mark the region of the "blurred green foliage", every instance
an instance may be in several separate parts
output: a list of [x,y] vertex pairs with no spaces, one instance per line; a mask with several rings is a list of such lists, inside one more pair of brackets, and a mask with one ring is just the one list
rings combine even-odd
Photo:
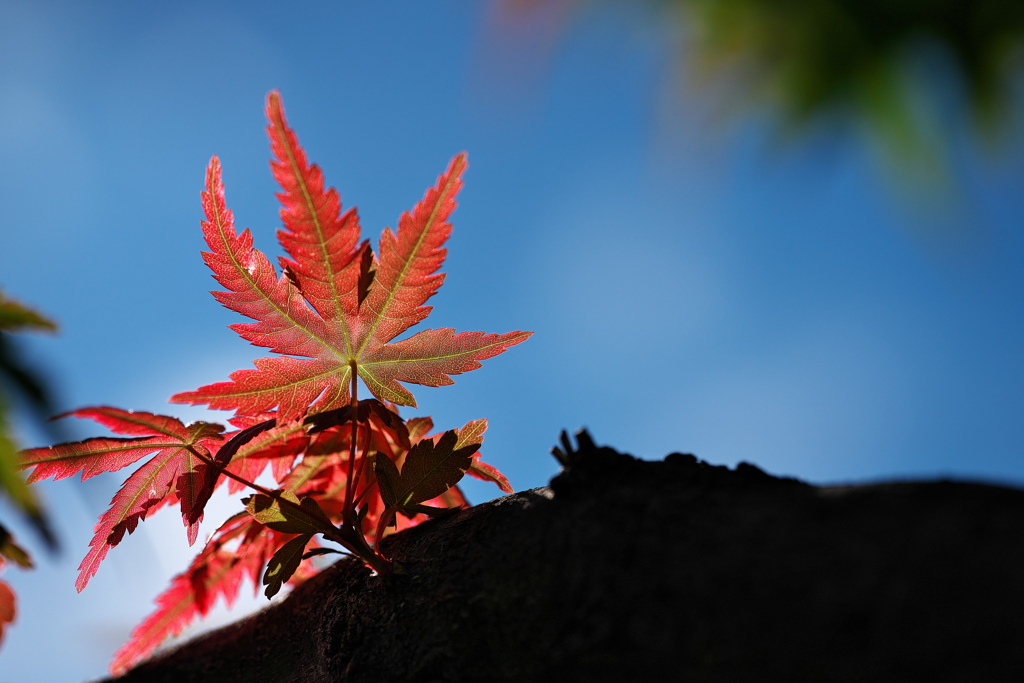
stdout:
[[9,423],[9,395],[15,396],[44,416],[52,412],[50,399],[43,383],[20,359],[10,337],[11,333],[29,330],[56,331],[56,324],[33,310],[7,298],[0,291],[0,388],[7,390],[0,393],[0,492],[5,494],[27,515],[48,545],[55,547],[55,540],[50,530],[38,499],[18,472],[17,452],[18,448]]
[[[924,154],[927,162],[942,154],[942,121],[950,114],[968,114],[979,131],[989,136],[1007,122],[1018,97],[1024,61],[1024,0],[504,0],[513,22],[516,14],[540,14],[556,24],[588,9],[614,6],[653,17],[677,36],[686,72],[708,86],[729,105],[769,104],[780,112],[784,130],[795,132],[824,117],[844,117],[865,122],[881,139],[891,156]],[[942,111],[949,103],[941,100],[952,83],[958,112]]]
[[794,116],[805,117],[842,102],[855,101],[872,111],[896,94],[892,89],[901,81],[904,60],[913,52],[929,45],[940,46],[961,77],[975,113],[988,120],[1007,102],[1009,79],[1014,64],[1018,65],[1024,30],[1024,0],[652,0],[676,10],[677,22],[695,39],[695,56],[704,63],[741,63],[757,73],[756,81]]

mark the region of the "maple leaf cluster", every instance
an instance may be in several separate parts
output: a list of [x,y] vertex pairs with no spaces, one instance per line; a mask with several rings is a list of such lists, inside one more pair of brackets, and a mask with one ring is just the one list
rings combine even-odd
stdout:
[[[530,336],[529,331],[494,334],[428,328],[399,341],[395,340],[431,313],[426,302],[442,284],[450,217],[467,159],[458,154],[413,210],[402,215],[395,231],[385,227],[376,252],[362,238],[356,210],[343,211],[337,190],[325,188],[321,168],[310,163],[286,121],[278,93],[270,93],[267,103],[273,174],[281,187],[281,274],[254,245],[250,231],[235,231],[232,211],[226,207],[219,159],[210,160],[202,200],[205,218],[201,225],[209,251],[202,256],[225,291],[212,292],[221,304],[253,320],[230,326],[242,337],[279,355],[255,360],[255,368],[233,372],[228,380],[172,396],[172,401],[234,410],[229,427],[202,421],[186,425],[173,417],[106,407],[83,408],[67,414],[92,419],[119,435],[22,451],[21,467],[33,469],[28,482],[81,474],[82,479],[143,462],[128,477],[99,521],[75,585],[82,591],[108,552],[149,515],[164,506],[178,505],[190,545],[196,541],[205,506],[215,488],[226,485],[230,493],[251,488],[244,510],[220,526],[188,567],[157,600],[157,609],[138,627],[110,665],[115,673],[125,670],[195,618],[208,612],[218,595],[231,605],[244,578],[266,586],[267,597],[317,572],[309,558],[339,550],[319,544],[322,536],[383,574],[393,565],[379,548],[383,536],[468,505],[456,483],[467,473],[513,492],[505,476],[479,459],[487,420],[475,420],[457,429],[434,434],[430,417],[402,419],[396,407],[417,405],[405,383],[439,387]],[[254,483],[269,470],[276,489]],[[358,400],[358,379],[374,397]]]

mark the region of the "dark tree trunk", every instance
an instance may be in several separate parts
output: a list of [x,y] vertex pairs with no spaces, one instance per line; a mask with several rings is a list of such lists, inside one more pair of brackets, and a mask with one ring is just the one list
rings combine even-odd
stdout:
[[772,477],[745,463],[732,471],[674,453],[661,462],[640,461],[606,448],[594,448],[584,434],[578,450],[564,455],[566,468],[546,487],[509,496],[396,535],[386,547],[406,572],[379,578],[354,562],[340,562],[294,591],[288,599],[241,622],[196,639],[131,671],[119,683],[386,681],[422,682],[525,681],[1024,681],[1024,492],[994,486],[945,482],[822,487]]

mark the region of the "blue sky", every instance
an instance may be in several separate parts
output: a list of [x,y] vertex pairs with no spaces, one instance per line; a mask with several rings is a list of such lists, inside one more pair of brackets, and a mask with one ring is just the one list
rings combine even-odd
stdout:
[[[359,206],[365,235],[375,236],[420,198],[455,153],[468,151],[470,164],[450,240],[445,282],[429,324],[495,332],[532,329],[534,337],[445,388],[416,390],[421,410],[448,428],[482,416],[491,420],[484,453],[520,490],[545,484],[558,470],[548,451],[561,430],[588,426],[598,442],[650,459],[685,450],[714,463],[754,462],[768,471],[823,483],[948,476],[1024,485],[1024,137],[1019,118],[990,151],[979,151],[954,112],[946,116],[954,179],[908,196],[906,178],[882,165],[859,130],[782,142],[769,112],[752,112],[725,123],[712,119],[702,91],[674,89],[674,41],[656,21],[610,12],[590,12],[552,42],[501,35],[484,2],[365,3],[310,1],[289,7],[260,3],[0,2],[0,288],[60,321],[60,335],[32,338],[26,349],[56,383],[61,409],[101,404],[209,419],[202,409],[167,405],[169,395],[219,380],[263,354],[226,328],[239,318],[212,300],[213,281],[202,262],[199,194],[210,155],[222,157],[228,204],[262,249],[275,254],[278,220],[262,113],[266,92],[278,88],[300,140],[348,205]],[[24,527],[12,524],[38,557],[37,571],[4,573],[20,597],[21,615],[0,649],[2,683],[84,680],[102,675],[112,654],[191,555],[178,517],[161,512],[111,553],[90,586],[79,596],[72,585],[96,518],[123,479],[125,471],[81,483],[65,481],[42,486],[66,550],[48,558]],[[220,498],[208,514],[208,534],[238,503]],[[498,491],[473,481],[466,488],[475,503]],[[67,428],[78,439],[102,432],[84,423]],[[40,445],[46,436],[25,426],[25,445]],[[0,518],[14,523],[16,513],[0,502]]]

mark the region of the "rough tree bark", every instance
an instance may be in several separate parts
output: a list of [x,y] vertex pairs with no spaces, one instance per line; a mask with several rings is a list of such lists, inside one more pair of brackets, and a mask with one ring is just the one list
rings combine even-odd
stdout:
[[747,463],[729,471],[677,453],[660,462],[641,461],[592,444],[584,433],[550,486],[508,496],[405,532],[392,538],[387,548],[407,572],[380,578],[354,562],[339,562],[293,592],[287,599],[243,621],[198,638],[129,671],[118,683],[388,681],[743,681],[1024,680],[1024,492],[996,486],[941,481],[823,488],[769,476]]

